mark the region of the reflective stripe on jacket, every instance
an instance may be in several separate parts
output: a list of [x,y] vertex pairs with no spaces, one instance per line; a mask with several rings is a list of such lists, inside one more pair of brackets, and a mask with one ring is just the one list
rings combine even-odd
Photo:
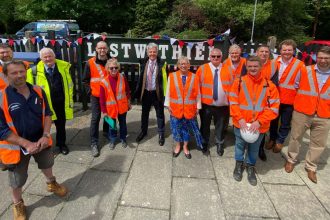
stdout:
[[193,72],[188,72],[185,86],[182,85],[181,71],[171,73],[169,76],[170,80],[170,104],[169,104],[171,111],[171,115],[175,117],[180,119],[184,117],[186,119],[191,119],[195,117],[197,113],[197,99],[199,92],[198,93],[199,87],[199,80],[197,75],[192,73]]
[[[279,80],[279,84],[278,88],[280,96],[280,101],[282,102],[280,103],[293,105],[296,94],[295,81],[298,74],[301,74],[301,72],[305,67],[304,63],[297,59],[298,58],[293,58],[291,62],[284,71],[280,79]],[[280,65],[279,58],[277,60],[278,65],[278,69],[280,69]]]
[[[65,61],[56,59],[56,65],[60,74],[62,78],[65,100],[64,109],[65,107],[65,115],[67,120],[73,119],[73,83],[71,78],[70,71],[71,64]],[[45,91],[47,98],[49,106],[53,114],[52,116],[52,120],[57,120],[57,117],[52,105],[51,95],[50,93],[50,89],[45,73],[45,69],[44,64],[41,60],[37,65],[35,80],[33,77],[32,68],[30,68],[27,72],[27,82],[40,86]]]
[[255,78],[248,73],[246,76],[236,79],[233,85],[229,94],[230,108],[230,113],[232,117],[234,126],[240,128],[238,121],[243,118],[247,123],[251,123],[257,120],[261,125],[259,129],[260,133],[264,133],[268,131],[270,126],[270,121],[277,117],[280,103],[279,96],[276,86],[270,81],[261,76],[261,75],[257,78]]
[[100,86],[104,88],[106,100],[106,104],[107,114],[109,117],[114,118],[114,119],[118,117],[118,114],[122,114],[128,111],[128,99],[126,94],[125,81],[124,77],[122,74],[118,74],[118,77],[116,89],[116,97],[114,94],[111,87],[108,77],[104,78],[101,82]]
[[[200,86],[201,98],[202,103],[209,105],[213,104],[213,76],[212,71],[209,65],[209,63],[208,63],[199,67],[196,73],[197,76],[198,74]],[[221,80],[222,87],[224,91],[227,95],[227,97],[231,87],[231,86],[234,80],[235,79],[231,78],[231,74],[229,68],[226,66],[222,66],[221,68],[219,80]]]
[[320,118],[330,118],[330,76],[327,80],[320,92],[318,85],[316,73],[315,69],[315,65],[306,67],[307,71],[302,72],[301,78],[298,91],[294,101],[294,107],[295,111],[309,115],[317,114]]
[[223,66],[227,66],[229,69],[232,75],[233,80],[234,80],[240,76],[242,76],[246,74],[246,59],[242,57],[240,57],[240,60],[238,65],[236,69],[233,69],[233,65],[230,57],[229,57],[223,62]]
[[[20,146],[16,145],[13,144],[7,141],[0,141],[0,162],[6,165],[10,165],[17,164],[20,160]],[[6,91],[4,90],[0,92],[0,106],[3,110],[6,121],[7,124],[9,128],[14,134],[18,135],[17,131],[15,127],[11,116],[9,112],[9,109]],[[38,86],[33,86],[34,91],[35,91],[42,100],[44,100],[44,98],[42,95],[42,89]],[[44,127],[45,114],[45,110],[46,106],[45,101],[43,101],[42,110],[42,121]],[[52,144],[52,140],[53,139],[49,138],[49,146],[53,145]]]
[[94,57],[88,60],[88,62],[89,64],[91,77],[90,82],[91,94],[96,97],[99,97],[100,95],[100,84],[103,78],[106,78],[108,75],[107,71],[106,71],[104,66],[101,65],[96,63],[96,57]]

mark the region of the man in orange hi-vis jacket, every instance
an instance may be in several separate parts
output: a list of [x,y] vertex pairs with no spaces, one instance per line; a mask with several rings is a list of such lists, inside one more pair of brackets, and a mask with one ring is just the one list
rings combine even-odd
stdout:
[[[236,165],[234,171],[233,176],[236,181],[241,181],[244,164],[244,160],[246,163],[248,176],[248,180],[251,185],[256,185],[257,181],[254,168],[256,161],[261,140],[265,134],[269,129],[270,121],[277,117],[279,105],[279,95],[275,85],[270,81],[264,78],[261,74],[261,67],[262,65],[259,57],[254,56],[247,59],[247,66],[248,74],[244,76],[237,78],[234,83],[229,94],[230,108],[230,112],[233,121],[235,138],[235,155]],[[259,132],[260,134],[257,140],[253,143],[247,143],[242,137],[239,130],[248,130],[251,132]],[[248,127],[247,123],[252,124]],[[245,155],[245,148],[247,152]]]
[[308,152],[306,153],[305,166],[308,176],[308,177],[312,182],[317,183],[316,171],[317,169],[317,162],[326,146],[330,128],[330,47],[326,46],[322,46],[317,53],[317,65],[308,66],[306,71],[302,72],[300,83],[294,102],[294,110],[293,114],[291,136],[288,149],[287,161],[285,165],[285,171],[289,173],[293,171],[294,165],[297,161],[297,157],[301,146],[302,138],[307,129],[310,129],[310,139]]

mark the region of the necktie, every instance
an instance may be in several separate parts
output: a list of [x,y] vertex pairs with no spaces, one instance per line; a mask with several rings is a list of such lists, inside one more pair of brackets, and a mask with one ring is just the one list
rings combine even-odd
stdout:
[[213,98],[216,102],[218,99],[218,69],[215,69],[215,71],[213,81]]
[[151,61],[150,60],[151,64],[149,65],[148,78],[148,90],[151,91],[152,89],[152,79],[154,68],[155,62]]
[[182,75],[182,83],[184,87],[186,83],[186,76],[184,75]]
[[50,76],[52,76],[53,70],[53,68],[48,68],[47,70],[47,74]]

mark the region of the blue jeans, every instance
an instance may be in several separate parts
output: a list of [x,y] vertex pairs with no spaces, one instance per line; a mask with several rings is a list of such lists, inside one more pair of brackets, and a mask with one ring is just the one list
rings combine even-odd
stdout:
[[[127,112],[126,113],[118,115],[119,126],[120,140],[126,142],[127,130],[126,118]],[[108,137],[110,141],[110,142],[115,143],[115,142],[117,138],[117,130],[110,128],[110,125],[109,127]]]
[[[278,143],[283,144],[289,133],[291,128],[291,122],[293,110],[293,105],[284,104],[280,104],[279,111],[279,116],[275,119],[271,121],[270,128],[270,140],[275,141]],[[279,124],[279,119],[280,121],[280,126],[278,126]]]
[[[248,164],[251,165],[255,165],[256,163],[257,158],[260,144],[265,134],[260,134],[259,137],[256,142],[252,143],[253,144],[245,142],[241,136],[239,128],[234,127],[235,141],[235,160],[238,161],[244,161]],[[244,158],[245,154],[245,150],[247,147],[247,154],[246,152],[247,158]]]

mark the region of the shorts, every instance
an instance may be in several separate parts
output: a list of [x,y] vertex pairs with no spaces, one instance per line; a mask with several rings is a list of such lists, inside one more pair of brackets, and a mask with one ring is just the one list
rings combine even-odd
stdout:
[[54,156],[51,148],[49,147],[36,154],[30,155],[25,155],[21,152],[20,156],[20,160],[18,164],[17,164],[15,168],[8,170],[9,184],[10,187],[15,188],[21,188],[26,183],[28,176],[28,170],[29,162],[32,155],[37,164],[39,169],[47,169],[52,167],[54,163]]

